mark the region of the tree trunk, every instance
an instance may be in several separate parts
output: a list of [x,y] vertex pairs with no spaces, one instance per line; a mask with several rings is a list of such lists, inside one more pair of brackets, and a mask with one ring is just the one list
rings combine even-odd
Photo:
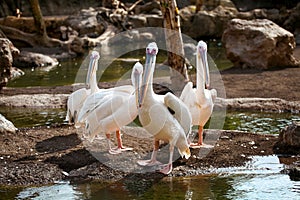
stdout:
[[203,4],[203,0],[196,0],[196,13],[200,11]]
[[162,15],[163,13],[166,42],[166,45],[168,53],[168,63],[170,67],[175,70],[171,70],[171,77],[170,77],[172,85],[172,91],[177,95],[179,95],[185,84],[189,79],[187,73],[187,69],[185,61],[185,56],[184,52],[180,26],[178,9],[176,4],[176,0],[160,0]]
[[29,0],[31,7],[34,20],[34,22],[36,29],[36,33],[39,40],[36,41],[39,41],[41,46],[45,46],[49,47],[58,46],[62,44],[59,40],[51,38],[49,38],[47,34],[46,27],[41,10],[40,9],[39,0]]
[[47,33],[46,30],[45,22],[44,22],[42,14],[40,9],[39,2],[38,0],[29,0],[30,2],[31,7],[34,20],[34,24],[35,24],[37,34],[43,37],[43,38],[48,39]]

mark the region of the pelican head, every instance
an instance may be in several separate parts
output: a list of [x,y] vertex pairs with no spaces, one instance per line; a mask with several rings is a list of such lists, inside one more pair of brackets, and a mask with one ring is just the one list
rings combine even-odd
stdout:
[[140,62],[136,62],[136,63],[133,68],[132,71],[131,77],[132,83],[135,88],[135,95],[136,101],[136,105],[139,106],[139,98],[140,94],[139,94],[141,82],[142,82],[143,66]]
[[157,44],[154,42],[151,43],[150,42],[146,48],[146,57],[145,68],[143,76],[140,94],[139,99],[139,107],[141,107],[143,103],[145,96],[146,92],[148,89],[149,85],[152,85],[153,72],[155,67],[156,57],[158,50]]
[[208,88],[210,84],[209,68],[207,58],[207,44],[203,41],[202,40],[198,42],[197,49],[197,59],[202,62],[203,69],[205,78],[205,87]]
[[90,56],[90,60],[87,76],[86,81],[86,85],[89,85],[90,87],[90,80],[93,74],[95,74],[98,69],[98,61],[100,57],[99,53],[96,51],[92,51],[91,55]]

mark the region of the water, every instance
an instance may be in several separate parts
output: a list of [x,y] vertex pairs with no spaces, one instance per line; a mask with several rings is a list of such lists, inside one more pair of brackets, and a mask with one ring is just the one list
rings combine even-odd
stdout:
[[17,128],[27,127],[42,126],[46,126],[57,123],[64,123],[64,121],[66,114],[66,110],[64,109],[56,109],[34,108],[26,108],[20,107],[16,108],[2,107],[0,109],[0,113],[13,123]]
[[[300,121],[300,114],[290,113],[275,113],[259,112],[227,111],[224,125],[223,129],[228,130],[238,130],[247,132],[251,132],[265,134],[278,134],[284,128],[289,125],[294,121]],[[47,108],[49,109],[42,108],[38,109],[30,108],[16,108],[0,107],[0,113],[4,116],[9,120],[12,121],[17,128],[29,127],[40,126],[47,126],[53,124],[60,124],[67,123],[64,121],[66,114],[66,110],[58,108],[54,109]],[[208,128],[208,123],[205,128]]]
[[223,129],[228,130],[236,130],[250,132],[265,134],[278,134],[284,128],[289,125],[294,121],[300,121],[300,114],[286,113],[259,112],[248,112],[238,111],[240,112],[234,111],[228,111],[226,115],[225,123]]
[[[80,82],[84,82],[87,71],[88,62],[89,62],[87,51],[84,56],[78,58],[61,61],[59,65],[51,69],[39,68],[35,68],[23,69],[25,75],[9,82],[8,87],[21,87],[44,86],[58,86],[69,85]],[[145,63],[145,49],[139,49],[124,54],[117,58],[111,58],[104,55],[99,59],[99,69],[97,75],[99,81],[117,81],[121,77],[124,79],[129,78],[129,74],[124,75],[131,70],[135,62],[138,61]],[[225,52],[219,41],[209,41],[209,64],[217,66],[219,70],[225,69],[231,67],[232,65],[230,61],[226,59]],[[159,68],[159,66],[155,72],[155,76],[165,76],[169,74],[169,68]],[[166,51],[160,50],[157,57],[157,63],[163,63],[167,57]],[[189,73],[194,73],[196,68],[192,68]],[[108,68],[105,67],[108,62]]]
[[[281,164],[277,156],[255,156],[252,162],[250,162],[244,167],[219,169],[216,174],[196,176],[192,177],[167,177],[153,181],[148,184],[143,184],[148,180],[134,180],[138,182],[132,182],[129,177],[116,182],[110,183],[97,183],[71,184],[68,182],[61,182],[53,185],[40,187],[32,187],[28,188],[11,190],[7,188],[0,188],[0,197],[7,197],[4,199],[65,199],[101,199],[105,200],[116,199],[134,199],[138,200],[157,199],[193,199],[197,200],[202,199],[250,200],[267,199],[287,199],[294,200],[299,199],[300,191],[300,182],[291,181],[288,175],[279,172],[284,168],[284,164]],[[4,191],[9,192],[14,195],[8,196],[3,196]]]

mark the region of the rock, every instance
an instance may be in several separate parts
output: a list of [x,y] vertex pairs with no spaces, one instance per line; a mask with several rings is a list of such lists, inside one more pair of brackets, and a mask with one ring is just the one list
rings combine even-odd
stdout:
[[280,132],[279,136],[278,141],[274,147],[274,149],[276,153],[291,154],[299,154],[300,152],[300,122],[295,122],[295,121],[290,125],[288,126]]
[[19,57],[15,58],[14,61],[14,65],[20,68],[29,68],[54,66],[58,65],[58,60],[55,58],[51,58],[50,56],[38,53],[29,52],[25,51],[21,51]]
[[298,3],[296,7],[292,9],[290,15],[289,15],[287,20],[284,22],[283,27],[285,27],[285,28],[293,33],[297,39],[296,41],[298,45],[299,43],[300,45],[300,22],[299,24],[300,18],[300,3]]
[[74,15],[69,16],[66,20],[66,24],[71,27],[79,33],[79,36],[82,36],[86,34],[93,34],[93,38],[100,36],[105,30],[105,27],[104,22],[101,21],[101,18],[97,18],[98,13],[95,9],[90,7],[89,9],[83,9],[78,13]]
[[39,108],[37,107],[45,108],[64,108],[66,107],[67,99],[69,95],[67,94],[29,94],[31,95],[23,94],[19,94],[21,95],[7,96],[1,96],[0,99],[0,106],[15,107]]
[[282,130],[279,136],[279,140],[280,140],[287,145],[292,146],[300,146],[300,122],[293,122],[290,126],[286,127],[283,131]]
[[232,19],[224,32],[222,38],[226,50],[227,58],[237,67],[246,67],[262,69],[268,69],[274,67],[293,67],[300,66],[300,62],[295,59],[293,55],[293,52],[296,46],[293,34],[275,24],[271,21],[266,19],[246,20],[236,19]]
[[300,181],[300,168],[299,166],[295,166],[290,169],[288,174],[289,174],[291,180],[296,181]]
[[17,129],[11,121],[7,120],[4,116],[0,114],[0,133],[4,132],[8,132],[15,133]]
[[223,32],[224,31],[229,20],[236,17],[237,11],[234,7],[227,7],[220,5],[214,9],[210,11],[202,10],[195,14],[191,13],[192,9],[187,8],[183,8],[180,12],[182,23],[182,32],[188,35],[193,38],[208,37],[221,37]]
[[9,39],[5,38],[0,38],[0,90],[6,85],[9,79],[10,79],[17,74],[13,73],[13,63],[14,57],[18,56],[19,52],[20,53],[18,49],[14,47],[14,46]]
[[247,110],[251,111],[255,110],[260,111],[275,112],[279,113],[284,112],[299,113],[300,111],[300,102],[298,101],[288,101],[283,99],[277,98],[226,98],[228,99],[222,98],[217,98],[215,104],[214,108],[217,109],[222,109],[226,108],[232,110]]
[[147,20],[147,27],[163,27],[163,20],[162,16],[155,15],[153,14],[148,14],[150,15],[145,15],[145,16]]
[[134,13],[136,14],[140,14],[142,13],[146,14],[153,13],[153,10],[158,10],[156,9],[160,10],[160,5],[158,1],[151,1],[146,3],[143,5],[139,5],[141,4],[137,5],[134,9]]
[[131,15],[133,16],[129,16],[129,21],[132,25],[134,29],[135,28],[145,27],[147,23],[147,20],[145,16],[143,15]]

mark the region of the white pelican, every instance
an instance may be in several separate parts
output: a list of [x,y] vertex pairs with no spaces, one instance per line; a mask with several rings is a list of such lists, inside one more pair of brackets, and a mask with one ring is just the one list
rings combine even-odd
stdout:
[[[159,147],[159,140],[167,141],[170,145],[170,152],[168,164],[162,166],[161,173],[168,174],[172,171],[172,167],[174,146],[176,146],[181,156],[188,159],[190,156],[190,151],[186,135],[190,132],[192,124],[191,123],[191,117],[188,109],[181,100],[171,93],[167,93],[166,95],[158,95],[154,93],[152,84],[156,58],[156,54],[158,53],[157,43],[153,42],[146,47],[146,60],[143,78],[143,84],[141,88],[139,100],[139,119],[144,128],[151,134],[154,136],[154,147],[151,158],[150,160],[144,160],[138,161],[138,164],[144,166],[148,166],[160,164],[156,159],[157,152]],[[170,110],[172,111],[173,115],[171,114]]]
[[[85,121],[86,125],[86,131],[91,139],[93,139],[97,133],[105,133],[108,140],[109,146],[109,153],[114,154],[119,153],[123,150],[130,150],[133,148],[127,148],[123,147],[121,138],[120,133],[120,128],[130,123],[137,117],[138,111],[138,96],[141,79],[142,79],[143,67],[138,61],[134,66],[132,70],[131,78],[132,82],[132,86],[122,86],[114,88],[110,90],[106,90],[95,93],[89,96],[83,106],[80,113],[78,118],[81,122]],[[110,145],[110,133],[114,131],[118,132],[117,137],[118,146],[116,150],[112,149]]]
[[75,127],[78,120],[78,115],[83,104],[87,97],[92,93],[99,91],[99,89],[97,85],[96,74],[98,67],[98,61],[100,57],[99,53],[96,51],[92,51],[90,58],[90,62],[89,64],[88,71],[86,79],[86,86],[91,88],[90,89],[84,88],[82,88],[73,92],[69,97],[67,103],[67,108],[66,121],[68,121],[70,125],[72,121],[75,123]]
[[199,125],[198,132],[198,136],[199,138],[197,143],[190,143],[191,147],[198,148],[202,146],[210,146],[203,143],[203,128],[205,124],[206,124],[212,113],[214,105],[214,101],[217,96],[217,91],[214,89],[209,90],[210,79],[209,74],[209,68],[207,60],[207,45],[204,41],[199,41],[197,46],[196,55],[196,71],[197,73],[196,88],[193,88],[193,82],[188,82],[184,88],[180,97],[181,100],[186,104],[190,111],[192,116],[192,125]]

